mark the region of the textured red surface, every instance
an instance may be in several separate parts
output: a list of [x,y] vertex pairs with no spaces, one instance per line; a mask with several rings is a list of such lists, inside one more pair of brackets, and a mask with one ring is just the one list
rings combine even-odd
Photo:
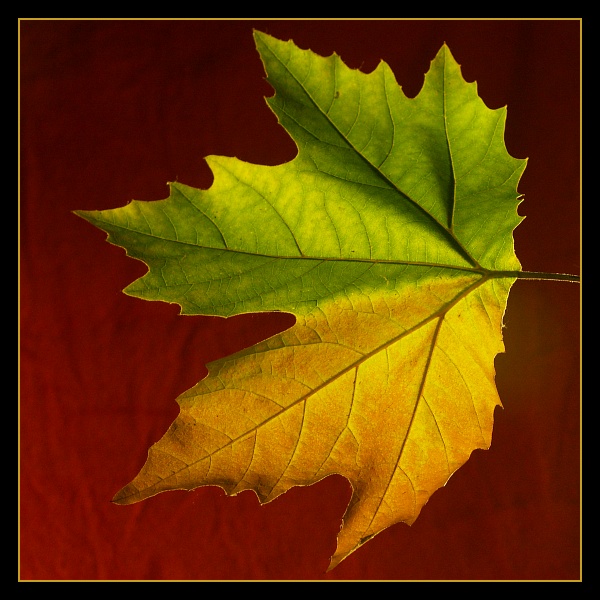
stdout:
[[146,302],[123,295],[120,290],[145,272],[145,266],[104,241],[105,235],[71,213],[75,209],[104,209],[122,206],[132,199],[157,200],[166,197],[168,180],[207,188],[212,176],[202,157],[213,153],[262,164],[276,164],[292,159],[296,148],[263,101],[271,93],[251,37],[253,27],[327,56],[335,50],[349,66],[371,71],[381,58],[389,63],[408,96],[417,94],[430,61],[446,41],[469,81],[478,80],[479,93],[491,108],[508,104],[507,147],[512,155],[530,160],[519,190],[526,195],[519,212],[528,216],[516,231],[516,248],[524,269],[578,273],[580,239],[580,21],[441,21],[21,21],[20,26],[21,87],[20,388],[20,579],[348,580],[579,579],[580,288],[577,284],[521,281],[513,287],[505,320],[506,353],[496,360],[498,386],[505,408],[497,411],[492,449],[477,452],[430,501],[413,527],[397,525],[377,536],[330,573],[324,574],[351,490],[344,479],[334,476],[308,488],[296,488],[262,508],[251,491],[229,499],[217,488],[165,493],[127,508],[110,504],[113,494],[139,471],[149,446],[161,436],[178,413],[175,398],[205,375],[205,363],[255,342],[291,324],[289,315],[249,315],[228,319],[179,316],[176,305]]

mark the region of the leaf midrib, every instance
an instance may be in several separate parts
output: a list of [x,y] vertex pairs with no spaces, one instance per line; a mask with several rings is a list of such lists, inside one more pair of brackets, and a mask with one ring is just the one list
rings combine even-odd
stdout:
[[[181,240],[163,237],[148,232],[135,229],[109,221],[93,218],[95,220],[103,223],[111,228],[120,229],[132,233],[149,237],[160,241],[188,246],[199,249],[225,253],[228,252],[232,253],[264,258],[284,260],[304,260],[311,261],[332,262],[381,264],[430,267],[455,270],[478,274],[482,274],[487,271],[481,267],[476,265],[471,267],[441,263],[422,261],[414,261],[390,259],[357,258],[337,257],[323,257],[311,256],[303,254],[299,255],[281,255],[252,252],[244,250],[233,249],[226,247],[217,247],[198,244]],[[80,214],[84,215],[86,211],[80,211]]]

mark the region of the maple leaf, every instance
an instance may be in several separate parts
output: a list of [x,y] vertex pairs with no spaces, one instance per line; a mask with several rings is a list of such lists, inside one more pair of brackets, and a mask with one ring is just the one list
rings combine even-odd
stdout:
[[167,490],[219,485],[230,495],[249,489],[267,503],[294,486],[310,485],[333,473],[347,477],[353,488],[330,569],[380,531],[398,522],[413,523],[426,502],[477,449],[490,446],[494,408],[501,404],[495,384],[494,357],[503,350],[502,321],[510,289],[522,270],[514,251],[512,232],[519,223],[517,185],[527,161],[510,157],[504,143],[505,108],[490,110],[477,95],[476,83],[467,83],[445,44],[432,62],[419,95],[407,99],[384,61],[370,75],[348,68],[336,54],[323,57],[255,31],[256,44],[275,94],[267,102],[299,147],[294,160],[274,167],[249,164],[235,158],[207,157],[215,181],[207,191],[172,182],[167,200],[131,203],[120,209],[77,213],[108,233],[108,239],[148,265],[148,273],[124,289],[128,295],[180,304],[182,314],[227,316],[258,311],[285,311],[296,315],[296,324],[281,334],[208,365],[208,376],[178,398],[181,412],[162,439],[150,448],[147,462],[134,480],[115,495],[114,502],[127,505]]

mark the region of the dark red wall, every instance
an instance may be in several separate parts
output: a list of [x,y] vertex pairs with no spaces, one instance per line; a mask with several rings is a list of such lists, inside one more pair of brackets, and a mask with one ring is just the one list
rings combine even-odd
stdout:
[[175,398],[205,375],[204,363],[245,347],[291,324],[288,315],[248,315],[229,319],[180,317],[176,305],[140,301],[119,291],[145,271],[145,266],[104,241],[105,235],[71,213],[75,209],[103,209],[122,206],[132,199],[155,200],[167,197],[168,180],[206,188],[212,177],[202,157],[215,153],[262,164],[277,164],[293,158],[296,148],[263,101],[271,93],[252,39],[253,27],[326,56],[336,51],[349,66],[371,71],[381,58],[389,63],[408,96],[417,94],[430,61],[446,41],[468,81],[477,80],[480,94],[491,109],[508,104],[507,147],[513,156],[530,159],[519,190],[526,195],[519,211],[528,217],[516,231],[516,249],[524,269],[579,273],[580,232],[580,21],[43,21],[20,22],[21,171],[20,236],[20,570],[21,579],[318,579],[577,579],[580,575],[579,489],[580,425],[580,289],[578,284],[522,281],[514,285],[505,319],[506,354],[497,357],[497,383],[505,408],[497,411],[492,449],[476,453],[431,500],[412,528],[401,524],[384,531],[330,573],[324,574],[350,493],[347,481],[335,476],[309,488],[296,488],[263,508],[250,491],[229,499],[217,488],[165,493],[128,508],[110,504],[111,497],[139,471],[149,446],[161,436],[178,413]]

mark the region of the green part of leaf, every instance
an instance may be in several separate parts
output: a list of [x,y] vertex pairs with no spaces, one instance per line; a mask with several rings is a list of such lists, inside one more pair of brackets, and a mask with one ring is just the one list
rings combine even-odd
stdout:
[[208,157],[215,181],[207,191],[172,182],[170,198],[155,202],[134,201],[122,208],[105,211],[79,211],[80,215],[109,233],[109,240],[149,265],[149,273],[126,288],[125,293],[145,299],[179,303],[183,313],[228,316],[248,312],[282,310],[299,314],[311,309],[321,300],[356,289],[398,288],[413,265],[452,270],[519,270],[511,233],[521,220],[516,211],[520,198],[515,189],[527,162],[510,157],[503,142],[506,109],[489,110],[477,94],[476,84],[465,82],[448,48],[443,46],[433,61],[419,96],[411,100],[404,95],[384,61],[369,75],[346,67],[337,54],[324,58],[256,31],[255,39],[275,95],[267,102],[298,145],[298,156],[288,163],[274,167],[253,165],[234,158]]

